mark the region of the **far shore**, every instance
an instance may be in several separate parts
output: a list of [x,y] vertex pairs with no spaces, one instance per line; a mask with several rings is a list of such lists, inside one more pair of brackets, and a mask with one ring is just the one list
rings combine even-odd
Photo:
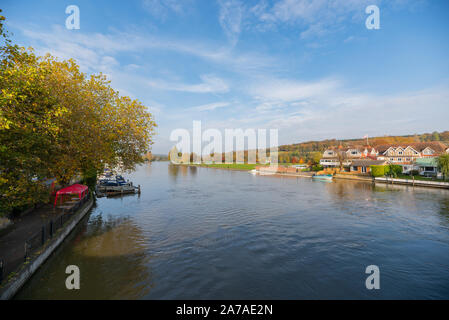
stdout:
[[187,164],[181,164],[179,165],[189,166],[200,167],[218,169],[230,170],[243,171],[250,171],[254,169],[258,166],[264,166],[260,164],[235,164],[237,163],[228,164],[222,163],[224,164],[203,164],[205,163],[199,164],[189,163]]
[[[449,185],[447,182],[435,183],[436,182],[425,183],[428,181],[423,181],[420,179],[413,179],[401,177],[393,178],[381,179],[372,178],[374,177],[368,175],[346,174],[340,174],[334,174],[334,179],[339,180],[352,180],[369,182],[373,183],[390,184],[401,184],[414,186],[449,189]],[[264,166],[260,164],[238,164],[234,163],[230,164],[194,164],[191,163],[187,164],[181,164],[179,165],[226,170],[241,171],[249,171],[253,170],[257,167]],[[315,172],[311,171],[299,171],[295,172],[258,173],[263,175],[280,176],[311,178]]]

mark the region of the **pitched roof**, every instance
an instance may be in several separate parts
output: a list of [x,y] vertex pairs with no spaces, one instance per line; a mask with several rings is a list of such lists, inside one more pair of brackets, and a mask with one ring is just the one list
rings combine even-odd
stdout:
[[397,144],[381,145],[377,146],[379,153],[383,153],[391,147],[396,148],[401,147],[405,149],[409,146],[416,150],[416,151],[421,152],[428,147],[438,153],[444,152],[446,150],[447,146],[441,142],[437,141],[434,141],[430,142],[408,143]]
[[420,158],[416,159],[416,160],[415,164],[419,166],[437,166],[437,161],[435,157],[431,157],[433,158]]

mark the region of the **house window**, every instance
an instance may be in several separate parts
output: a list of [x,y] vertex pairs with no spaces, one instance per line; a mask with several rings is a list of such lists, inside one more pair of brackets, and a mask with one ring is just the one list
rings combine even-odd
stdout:
[[399,155],[402,155],[404,153],[401,151],[399,151]]
[[362,173],[366,173],[367,171],[366,167],[362,167],[361,170]]
[[357,166],[353,166],[353,171],[357,171],[358,169],[358,167]]
[[398,158],[398,162],[402,162],[402,158]]

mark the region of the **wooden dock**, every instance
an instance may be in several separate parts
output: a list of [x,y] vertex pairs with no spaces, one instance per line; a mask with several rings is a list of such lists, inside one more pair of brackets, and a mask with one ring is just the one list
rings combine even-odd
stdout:
[[412,179],[402,179],[383,177],[376,177],[374,181],[377,183],[393,184],[404,185],[418,186],[429,187],[438,188],[449,189],[449,183],[447,182],[431,181],[427,181]]
[[97,197],[108,197],[121,195],[128,194],[140,194],[141,192],[141,188],[139,184],[136,188],[136,186],[129,185],[117,186],[105,186],[97,185],[96,189],[96,193]]

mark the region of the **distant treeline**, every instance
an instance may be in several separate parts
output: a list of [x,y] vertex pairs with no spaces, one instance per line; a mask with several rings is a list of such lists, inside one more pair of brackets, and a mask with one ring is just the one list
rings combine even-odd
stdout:
[[[327,149],[333,147],[337,147],[341,145],[344,147],[358,145],[366,145],[367,141],[363,138],[357,139],[343,139],[345,140],[330,139],[319,141],[310,141],[301,143],[279,146],[279,163],[286,163],[297,162],[302,163],[315,163],[318,157],[317,153],[322,154]],[[419,134],[400,136],[369,137],[368,140],[370,146],[374,146],[393,144],[402,144],[421,142],[440,141],[449,145],[449,131],[438,132],[436,131],[432,133]]]
[[[341,145],[344,147],[351,146],[357,146],[366,145],[367,141],[363,138],[357,139],[343,139],[345,140],[330,139],[319,141],[310,141],[301,143],[279,146],[278,159],[278,163],[303,163],[313,165],[318,164],[321,158],[322,153],[327,149],[333,147],[337,147]],[[449,145],[449,131],[435,132],[431,133],[418,134],[401,136],[368,137],[370,146],[374,146],[393,144],[403,144],[421,142],[440,141]],[[184,160],[187,161],[193,161],[193,153]],[[244,156],[245,162],[247,161],[248,151],[244,151]],[[225,162],[225,154],[222,154],[222,161]],[[233,156],[234,162],[236,158],[236,152],[234,152]],[[269,156],[269,150],[267,150],[267,156]],[[182,157],[180,153],[178,157]]]
[[[297,152],[300,154],[316,151],[322,152],[331,147],[342,145],[343,147],[357,145],[366,145],[366,139],[362,138],[358,139],[349,139],[341,140],[331,139],[319,141],[312,141],[288,145],[283,145],[279,147],[279,151]],[[369,143],[371,146],[384,145],[388,144],[425,142],[434,141],[449,142],[449,131],[437,132],[431,133],[418,134],[401,136],[391,136],[373,137],[369,137]]]
[[144,156],[145,161],[151,161],[149,162],[156,161],[168,161],[168,155],[158,154],[153,154],[150,152]]

